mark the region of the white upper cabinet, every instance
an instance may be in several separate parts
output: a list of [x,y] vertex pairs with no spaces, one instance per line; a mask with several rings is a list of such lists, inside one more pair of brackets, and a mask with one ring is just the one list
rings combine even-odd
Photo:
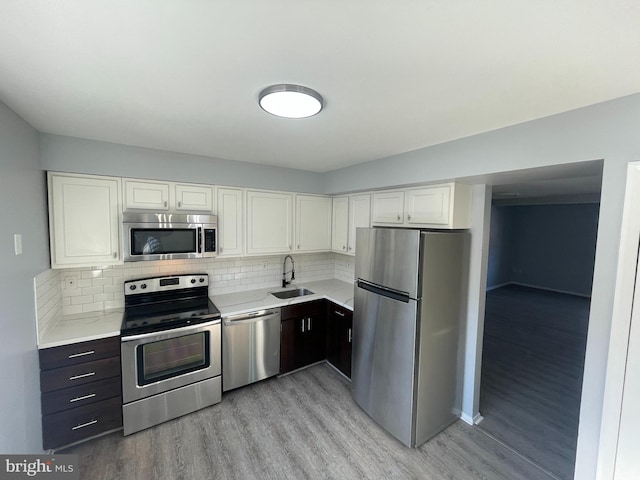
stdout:
[[160,182],[136,180],[124,179],[124,203],[125,209],[142,210],[165,211],[169,211],[169,184],[165,182]]
[[124,204],[125,210],[143,210],[159,212],[168,211],[176,211],[210,213],[214,212],[214,187],[206,185],[151,181],[150,180],[124,179]]
[[373,193],[373,217],[372,221],[373,225],[400,226],[422,228],[436,228],[457,229],[470,228],[471,222],[471,186],[451,182],[451,183],[408,189],[403,191],[377,192]]
[[187,211],[211,213],[214,209],[214,196],[213,192],[214,188],[210,186],[202,185],[180,184],[175,184],[175,209],[178,211]]
[[243,255],[243,190],[238,188],[218,187],[217,192],[218,216],[218,257],[239,256]]
[[445,225],[449,223],[450,203],[452,187],[448,185],[441,187],[435,187],[406,190],[405,205],[406,222],[410,224],[430,224]]
[[295,252],[329,251],[331,248],[331,231],[332,199],[329,197],[305,195],[296,195]]
[[402,224],[404,219],[404,191],[382,191],[382,192],[373,192],[373,203],[372,222],[375,224]]
[[331,250],[341,253],[347,253],[349,229],[349,197],[345,196],[340,197],[334,197],[332,200],[332,233]]
[[356,194],[347,196],[335,197],[333,200],[333,221],[332,244],[332,250],[339,253],[343,253],[351,255],[355,255],[356,234],[356,229],[360,227],[371,227],[371,194]]
[[122,264],[120,253],[119,220],[121,191],[121,183],[119,178],[94,176],[88,177],[68,174],[48,173],[49,218],[52,268],[84,267],[97,265]]
[[356,250],[356,229],[362,227],[367,228],[371,226],[371,194],[359,194],[349,196],[349,228],[348,253],[354,255]]
[[291,253],[293,237],[293,195],[288,193],[282,193],[266,191],[248,190],[246,194],[246,253],[250,255]]

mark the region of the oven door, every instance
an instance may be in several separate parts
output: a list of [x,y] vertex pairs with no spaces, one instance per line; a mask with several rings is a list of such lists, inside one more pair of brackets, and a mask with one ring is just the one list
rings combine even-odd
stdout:
[[123,403],[127,403],[221,375],[221,327],[220,320],[211,322],[169,330],[122,337],[121,351],[123,394]]

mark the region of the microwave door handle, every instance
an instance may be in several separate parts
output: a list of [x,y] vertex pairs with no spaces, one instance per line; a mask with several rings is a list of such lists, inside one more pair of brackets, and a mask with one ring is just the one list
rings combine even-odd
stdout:
[[203,227],[199,227],[197,228],[198,232],[198,253],[202,253],[203,251],[203,246],[204,238],[203,231]]

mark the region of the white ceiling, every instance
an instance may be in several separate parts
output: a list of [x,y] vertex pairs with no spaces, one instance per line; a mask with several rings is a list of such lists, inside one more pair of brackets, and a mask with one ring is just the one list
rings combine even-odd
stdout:
[[[636,0],[495,0],[481,2],[477,0],[347,0],[244,0],[240,1],[188,0],[3,0],[0,16],[0,99],[41,132],[315,171],[326,171],[423,147],[631,94],[640,91],[640,2]],[[299,83],[322,93],[327,103],[322,114],[303,120],[282,119],[264,113],[257,104],[257,95],[264,87],[277,83]]]

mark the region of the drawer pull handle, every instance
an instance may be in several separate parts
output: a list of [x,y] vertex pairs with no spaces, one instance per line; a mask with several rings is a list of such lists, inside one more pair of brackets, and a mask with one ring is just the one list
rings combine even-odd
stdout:
[[94,393],[83,396],[74,398],[69,400],[69,403],[73,403],[79,401],[95,397],[97,395]]
[[95,352],[94,350],[90,350],[85,352],[73,354],[69,355],[68,358],[70,359],[94,354]]
[[346,316],[345,315],[344,313],[336,310],[334,310],[334,313],[339,316],[342,317]]
[[89,377],[95,375],[95,372],[90,372],[88,373],[82,374],[73,376],[69,378],[70,381],[73,380]]
[[98,423],[98,420],[92,420],[92,421],[82,424],[76,426],[71,429],[72,430],[74,431],[91,425]]

